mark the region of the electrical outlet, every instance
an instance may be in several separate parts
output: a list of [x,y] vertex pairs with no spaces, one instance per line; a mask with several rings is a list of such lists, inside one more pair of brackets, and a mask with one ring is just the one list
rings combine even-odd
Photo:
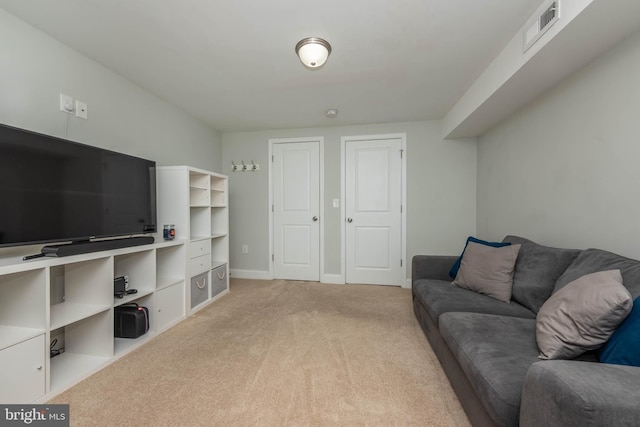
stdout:
[[60,93],[60,111],[70,114],[74,112],[74,101],[72,97],[71,96]]
[[242,252],[243,254],[247,254],[248,252],[248,245],[244,244],[246,245],[242,245]]
[[333,208],[338,208],[340,205],[340,199],[335,198],[332,200],[333,204]]

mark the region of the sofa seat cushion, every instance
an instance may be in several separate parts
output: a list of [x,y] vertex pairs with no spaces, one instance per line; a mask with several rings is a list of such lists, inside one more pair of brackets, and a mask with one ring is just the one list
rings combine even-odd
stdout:
[[526,319],[475,313],[452,313],[441,314],[439,327],[440,333],[454,355],[486,410],[498,425],[507,426],[518,426],[522,386],[527,372],[531,365],[538,361],[538,350],[535,337],[535,319]]
[[440,315],[449,312],[470,312],[502,315],[516,317],[531,319],[535,319],[535,314],[523,306],[512,301],[508,304],[482,294],[452,285],[451,282],[439,280],[422,279],[414,282],[413,287],[415,297],[419,300],[435,324],[438,325]]
[[552,294],[556,281],[576,258],[581,251],[576,249],[565,249],[543,246],[524,238],[510,235],[505,237],[503,241],[521,245],[516,264],[513,280],[512,299],[537,313],[542,305]]

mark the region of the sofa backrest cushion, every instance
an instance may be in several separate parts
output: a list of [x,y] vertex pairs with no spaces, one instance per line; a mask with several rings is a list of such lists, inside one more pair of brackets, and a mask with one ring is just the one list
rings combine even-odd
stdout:
[[590,248],[581,252],[578,256],[558,279],[555,284],[554,293],[561,289],[569,283],[584,275],[600,271],[618,269],[622,272],[623,284],[629,291],[633,298],[640,296],[640,261],[628,258],[609,252],[599,249]]
[[575,259],[581,251],[576,249],[566,249],[543,246],[524,238],[510,235],[505,237],[502,241],[521,245],[514,273],[512,293],[512,299],[536,313],[553,292],[557,280]]

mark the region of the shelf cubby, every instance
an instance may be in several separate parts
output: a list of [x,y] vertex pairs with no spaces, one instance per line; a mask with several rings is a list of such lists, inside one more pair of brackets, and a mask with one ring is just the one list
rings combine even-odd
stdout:
[[0,350],[34,337],[44,333],[46,328],[46,278],[45,269],[40,269],[0,276]]
[[181,245],[177,245],[159,248],[156,251],[156,289],[161,289],[185,281],[185,245]]
[[124,298],[113,297],[115,306],[154,292],[156,288],[156,269],[155,254],[153,250],[149,249],[147,250],[114,256],[114,278],[124,276],[128,276],[128,289],[137,289],[137,294],[126,295]]
[[65,352],[50,359],[50,385],[51,391],[56,391],[71,385],[97,370],[111,359],[114,353],[113,334],[113,310],[108,310],[92,316],[56,329],[51,332],[51,336],[58,336],[63,338]]
[[154,335],[156,328],[156,321],[155,316],[156,310],[155,299],[153,293],[148,295],[139,297],[129,301],[129,303],[135,303],[142,307],[147,307],[149,312],[149,329],[147,333],[135,339],[129,338],[120,338],[114,337],[114,354],[117,356],[123,354],[137,346],[142,342],[148,340]]
[[228,234],[229,227],[228,218],[228,212],[226,209],[218,208],[212,208],[211,215],[211,237],[219,236],[223,236]]
[[190,207],[205,207],[209,206],[210,202],[210,195],[209,190],[205,189],[197,188],[190,187]]
[[210,185],[211,191],[215,191],[221,193],[226,193],[227,189],[226,187],[227,179],[225,176],[216,176],[212,175],[210,178]]
[[227,205],[227,197],[226,193],[220,190],[211,190],[211,207],[226,207]]
[[208,174],[193,171],[189,171],[189,186],[192,188],[199,188],[209,190],[210,188],[210,180]]
[[208,175],[197,173],[190,173],[189,178],[189,184],[190,206],[195,207],[205,207],[209,206],[211,202],[210,193],[210,184]]
[[82,319],[110,309],[113,302],[113,258],[107,257],[50,267],[50,329],[56,329],[78,321]]
[[224,236],[212,239],[211,240],[212,245],[211,256],[211,267],[215,268],[228,263],[228,236]]
[[192,241],[200,239],[209,237],[211,234],[211,221],[210,208],[190,208],[190,236]]

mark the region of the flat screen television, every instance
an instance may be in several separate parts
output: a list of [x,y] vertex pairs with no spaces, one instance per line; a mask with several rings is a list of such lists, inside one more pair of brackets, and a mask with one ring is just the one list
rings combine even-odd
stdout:
[[148,160],[25,130],[0,124],[0,247],[57,242],[86,242],[101,238],[143,235],[156,232],[156,193],[155,162]]

